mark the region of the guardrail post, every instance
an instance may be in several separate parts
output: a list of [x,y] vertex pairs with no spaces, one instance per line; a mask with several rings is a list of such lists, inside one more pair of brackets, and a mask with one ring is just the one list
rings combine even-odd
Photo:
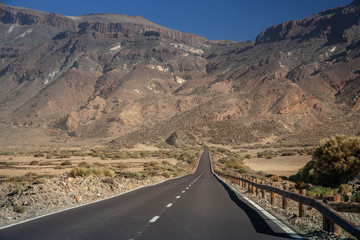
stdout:
[[[305,215],[305,205],[301,203],[299,203],[299,217],[304,217]],[[299,191],[301,195],[305,196],[305,189],[300,189]]]
[[[283,197],[283,203],[282,207],[285,211],[288,207],[288,199],[285,197]],[[288,185],[285,184],[283,187],[283,190],[288,191],[289,187],[288,189]]]
[[[262,198],[265,198],[266,196],[266,190],[264,189],[262,189],[261,193],[262,191]],[[261,182],[262,186],[264,183],[262,180]]]
[[[275,205],[275,195],[272,191],[270,194],[271,198],[271,204],[274,205]],[[272,181],[271,186],[274,187],[274,183]]]
[[[254,184],[252,184],[252,194],[256,194],[255,193],[256,188],[255,188]],[[255,183],[256,179],[254,178],[252,178],[252,183],[253,183]]]
[[[340,235],[342,232],[341,227],[334,222],[329,219],[323,215],[323,229],[324,231],[328,231],[333,233],[337,235]],[[331,196],[333,197],[329,197],[327,200],[331,201],[340,202],[340,196]],[[325,202],[326,200],[327,199],[322,200]]]
[[249,177],[246,179],[249,180],[248,185],[248,192],[251,192],[251,182],[250,184],[251,178]]
[[[256,187],[256,196],[259,196],[260,192],[259,194],[260,191],[260,188]],[[260,182],[261,181],[256,179],[256,183],[258,183],[259,185]]]

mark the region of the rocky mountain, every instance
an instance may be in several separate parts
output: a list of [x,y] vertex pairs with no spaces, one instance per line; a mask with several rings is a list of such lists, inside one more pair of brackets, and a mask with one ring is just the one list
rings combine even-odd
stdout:
[[360,1],[356,0],[349,5],[327,10],[305,19],[287,22],[269,28],[258,35],[255,42],[211,41],[197,35],[179,32],[155,24],[141,17],[116,14],[97,14],[73,17],[8,6],[0,4],[0,120],[3,128],[21,130],[37,129],[39,133],[69,141],[76,139],[105,139],[113,144],[130,146],[136,143],[166,144],[166,139],[171,139],[172,144],[208,142],[226,144],[237,144],[261,141],[308,144],[335,133],[360,134],[358,122],[360,106]]

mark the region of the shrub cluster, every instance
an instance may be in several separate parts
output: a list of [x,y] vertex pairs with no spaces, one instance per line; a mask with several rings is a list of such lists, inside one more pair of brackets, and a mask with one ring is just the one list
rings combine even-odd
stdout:
[[327,186],[335,186],[343,181],[351,179],[360,173],[360,138],[352,137],[347,137],[343,135],[337,135],[330,139],[321,140],[319,147],[315,149],[311,161],[306,164],[297,174],[290,177],[290,180],[297,182],[307,182],[318,185]]
[[93,168],[95,167],[90,168],[76,167],[70,171],[69,176],[74,178],[77,177],[82,177],[92,175],[100,176],[105,177],[113,177],[114,175],[114,173],[110,170],[106,168]]

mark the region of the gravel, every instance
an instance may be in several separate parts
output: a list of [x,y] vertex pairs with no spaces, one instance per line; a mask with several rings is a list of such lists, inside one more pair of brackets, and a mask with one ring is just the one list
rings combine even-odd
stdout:
[[[112,179],[94,176],[71,178],[67,174],[63,174],[50,179],[46,179],[44,183],[38,184],[34,184],[20,187],[19,184],[7,183],[0,184],[0,227],[12,224],[36,217],[93,202],[121,194],[140,187],[154,184],[165,180],[163,176],[152,177],[142,180],[137,180],[129,178],[118,178]],[[24,208],[25,213],[18,213],[14,211],[14,206],[20,206]],[[21,191],[15,190],[21,188]]]

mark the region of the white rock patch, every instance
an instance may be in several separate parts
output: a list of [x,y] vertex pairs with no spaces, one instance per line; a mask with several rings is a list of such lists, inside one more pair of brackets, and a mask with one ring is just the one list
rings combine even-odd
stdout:
[[182,78],[176,76],[175,79],[177,83],[181,84],[185,82],[186,82],[186,80]]
[[27,30],[18,37],[18,38],[22,38],[25,37],[25,36],[33,31],[33,28],[31,28]]
[[120,50],[122,48],[121,44],[115,46],[111,48],[110,47],[110,51]]
[[7,32],[7,34],[11,33],[16,27],[18,25],[16,24],[12,25],[11,25]]

